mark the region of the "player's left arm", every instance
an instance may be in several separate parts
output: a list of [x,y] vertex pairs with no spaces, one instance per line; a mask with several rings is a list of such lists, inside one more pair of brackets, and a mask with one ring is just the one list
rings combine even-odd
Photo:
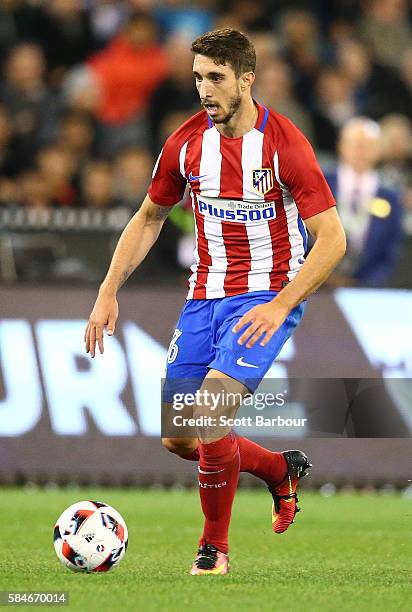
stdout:
[[248,326],[238,340],[239,344],[246,344],[246,348],[251,348],[259,339],[261,345],[265,346],[280,327],[292,309],[322,285],[345,254],[346,246],[346,240],[344,231],[335,207],[333,207],[305,220],[306,226],[315,239],[315,243],[302,267],[296,276],[271,302],[254,307],[244,315],[233,329],[234,333],[240,331],[244,326]]
[[251,348],[258,340],[262,346],[266,345],[285,320],[292,309],[313,292],[326,280],[343,256],[346,249],[346,240],[344,231],[338,215],[332,195],[317,161],[311,145],[300,131],[289,122],[285,122],[284,128],[286,137],[279,148],[278,164],[275,168],[278,182],[290,192],[301,216],[310,232],[315,237],[315,243],[305,262],[293,280],[276,296],[272,302],[254,307],[241,318],[232,331],[237,332],[247,326],[237,342]]

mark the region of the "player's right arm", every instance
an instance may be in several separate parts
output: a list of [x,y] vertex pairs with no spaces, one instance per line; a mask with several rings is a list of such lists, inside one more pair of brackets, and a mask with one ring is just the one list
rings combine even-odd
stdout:
[[118,305],[116,297],[118,290],[132,273],[144,259],[156,241],[166,218],[172,206],[157,205],[147,195],[142,205],[129,222],[123,231],[117,245],[107,274],[101,286],[94,306],[89,318],[84,337],[87,352],[94,358],[97,344],[101,353],[104,353],[103,331],[106,326],[109,336],[114,333],[116,321],[118,317]]
[[[118,315],[118,307],[116,296],[118,290],[146,256],[158,237],[164,222],[172,207],[182,200],[186,186],[186,177],[181,162],[180,153],[192,128],[189,120],[167,139],[154,167],[151,184],[148,189],[148,193],[141,207],[128,223],[119,240],[112,259],[109,270],[100,288],[98,296],[87,325],[84,337],[87,351],[94,358],[97,344],[101,353],[103,353],[103,331],[106,326],[110,336],[114,333],[115,325]],[[204,122],[205,114],[197,113],[197,121]]]
[[174,133],[167,140],[156,162],[148,192],[143,204],[124,229],[116,248],[107,274],[100,288],[98,296],[88,322],[85,333],[86,352],[94,358],[97,344],[101,354],[104,350],[103,339],[103,331],[106,326],[109,335],[113,335],[118,314],[118,306],[116,295],[118,290],[146,256],[158,237],[164,222],[171,208],[182,199],[186,184],[186,179],[181,171],[179,154],[182,144],[179,137]]

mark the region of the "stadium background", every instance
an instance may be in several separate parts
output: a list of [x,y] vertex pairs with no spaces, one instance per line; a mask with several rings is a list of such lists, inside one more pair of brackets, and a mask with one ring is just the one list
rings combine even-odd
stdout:
[[[382,379],[392,399],[388,424],[378,428],[356,432],[325,429],[303,440],[290,431],[280,431],[262,441],[273,449],[298,443],[310,451],[317,467],[307,485],[395,486],[408,492],[411,467],[412,398],[408,378],[411,374],[412,232],[412,18],[408,3],[401,0],[298,2],[241,0],[234,2],[169,0],[94,1],[66,0],[34,1],[6,0],[0,3],[0,478],[2,483],[158,484],[193,483],[193,466],[167,454],[159,445],[158,392],[166,350],[184,295],[193,242],[190,212],[185,201],[173,211],[154,249],[120,294],[121,315],[116,338],[110,339],[105,357],[92,362],[83,354],[82,333],[96,293],[122,228],[143,199],[156,157],[168,133],[199,108],[191,74],[190,40],[210,28],[232,26],[249,33],[257,47],[258,63],[255,98],[290,117],[310,139],[325,170],[336,163],[336,143],[340,127],[353,116],[367,116],[381,123],[384,146],[379,169],[385,183],[402,190],[403,236],[395,269],[383,286],[324,288],[313,296],[305,322],[271,374],[283,377],[368,377]],[[401,377],[405,386],[392,383]]]

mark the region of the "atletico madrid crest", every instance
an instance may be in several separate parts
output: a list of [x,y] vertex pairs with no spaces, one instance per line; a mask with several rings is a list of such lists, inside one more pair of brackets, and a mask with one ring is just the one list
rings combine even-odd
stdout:
[[252,169],[252,176],[253,188],[258,192],[263,195],[264,195],[271,190],[273,186],[273,182],[272,171],[270,168],[263,168],[259,169]]

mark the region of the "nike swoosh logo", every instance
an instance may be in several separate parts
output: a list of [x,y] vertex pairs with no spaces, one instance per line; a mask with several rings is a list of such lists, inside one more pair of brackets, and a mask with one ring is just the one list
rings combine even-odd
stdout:
[[200,179],[206,176],[207,175],[202,175],[194,176],[193,177],[192,172],[190,172],[188,178],[189,181],[192,182]]
[[211,472],[202,470],[198,465],[198,469],[199,473],[208,475],[221,473],[222,472],[224,471],[224,468],[220,470]]
[[253,368],[258,368],[258,366],[244,362],[244,358],[242,357],[241,357],[237,360],[236,364],[241,366]]

